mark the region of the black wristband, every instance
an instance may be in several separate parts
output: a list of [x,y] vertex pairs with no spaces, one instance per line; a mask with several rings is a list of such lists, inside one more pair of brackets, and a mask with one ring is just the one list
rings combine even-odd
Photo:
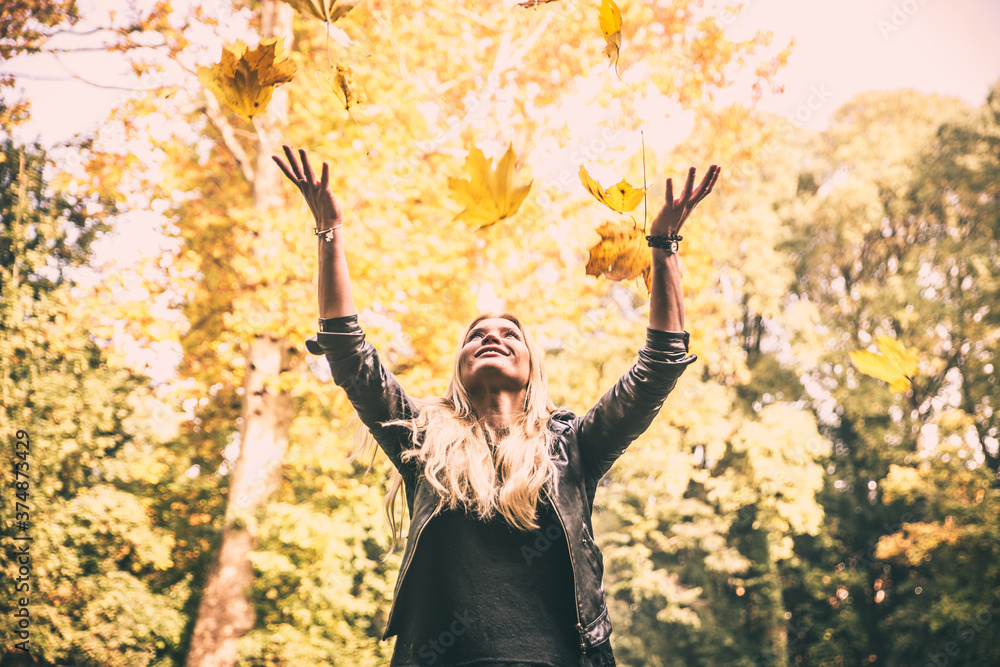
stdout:
[[672,235],[654,236],[650,235],[645,237],[650,248],[668,249],[671,253],[677,253],[679,248],[679,243],[684,237],[674,234]]

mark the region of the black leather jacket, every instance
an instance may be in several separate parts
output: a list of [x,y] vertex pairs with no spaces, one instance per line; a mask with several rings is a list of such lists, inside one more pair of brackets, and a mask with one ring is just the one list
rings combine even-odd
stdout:
[[[574,577],[576,604],[581,653],[609,638],[611,627],[604,595],[602,554],[595,543],[591,518],[595,494],[600,479],[633,440],[646,430],[685,368],[697,358],[687,354],[688,334],[648,330],[647,345],[639,350],[637,363],[586,414],[579,416],[562,409],[552,414],[548,427],[555,433],[555,455],[559,472],[555,509],[567,538]],[[424,528],[438,504],[438,498],[414,462],[403,463],[400,456],[404,448],[413,446],[409,429],[398,426],[383,427],[381,422],[416,417],[416,407],[392,374],[380,362],[374,348],[366,340],[355,316],[339,319],[305,344],[312,354],[326,354],[335,382],[343,389],[374,438],[403,476],[406,502],[411,520],[405,550],[394,596],[395,601]],[[396,634],[391,610],[383,638]]]

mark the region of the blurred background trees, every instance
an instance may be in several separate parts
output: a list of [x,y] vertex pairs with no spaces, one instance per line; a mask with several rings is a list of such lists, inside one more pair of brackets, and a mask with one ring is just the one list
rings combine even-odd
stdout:
[[[679,176],[688,165],[723,164],[723,179],[685,233],[685,288],[695,363],[653,425],[602,481],[595,518],[621,665],[993,664],[1000,589],[996,401],[1000,83],[980,110],[949,98],[903,91],[864,93],[840,109],[822,133],[804,130],[750,106],[789,51],[769,49],[767,35],[735,40],[695,2],[623,4],[622,80],[608,69],[593,7],[568,0],[528,9],[495,4],[472,11],[434,0],[413,6],[368,0],[329,27],[269,1],[171,8],[166,2],[115,15],[81,16],[74,3],[18,3],[0,16],[0,55],[43,52],[61,31],[103,26],[107,47],[122,51],[145,93],[125,96],[100,131],[56,149],[62,161],[12,139],[12,128],[30,112],[10,87],[2,88],[2,364],[4,433],[31,432],[35,545],[32,654],[39,664],[182,665],[201,643],[198,622],[230,626],[227,665],[386,665],[392,642],[380,643],[398,567],[380,509],[389,462],[347,461],[355,439],[350,406],[332,384],[324,360],[305,356],[302,342],[315,331],[315,244],[310,217],[268,158],[284,142],[331,164],[331,184],[344,210],[355,293],[365,331],[409,391],[420,397],[443,392],[460,329],[481,309],[517,311],[544,347],[555,401],[582,412],[631,364],[644,336],[645,287],[584,276],[587,253],[605,216],[576,182],[579,163],[636,184],[644,167],[656,211],[666,175]],[[299,71],[252,123],[231,114],[197,83],[194,65],[212,62],[224,42],[282,34]],[[460,174],[469,145],[498,157],[511,142],[534,188],[518,215],[480,233],[457,222],[445,177]],[[919,353],[919,373],[905,395],[855,371],[847,352],[871,346],[877,333],[891,335]],[[244,568],[246,585],[223,584],[216,610],[246,604],[239,619],[217,614],[206,600],[220,561]],[[743,104],[721,107],[712,100],[742,67],[759,73]],[[348,64],[365,101],[348,112],[329,76],[337,64]],[[116,256],[114,230],[140,229],[149,251],[131,262]],[[3,650],[13,657],[13,624],[5,605]],[[12,508],[3,504],[4,547],[11,545]],[[683,142],[668,139],[694,117]]]

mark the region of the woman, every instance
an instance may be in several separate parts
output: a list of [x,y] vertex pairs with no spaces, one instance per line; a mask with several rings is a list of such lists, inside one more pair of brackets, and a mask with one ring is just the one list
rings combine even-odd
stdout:
[[696,204],[709,194],[721,170],[714,164],[696,190],[692,167],[681,197],[674,201],[671,180],[667,179],[667,202],[651,226],[652,277],[649,329],[635,365],[589,412],[581,416],[555,409],[549,398],[541,355],[515,315],[487,314],[473,320],[459,344],[452,380],[443,399],[417,404],[384,366],[358,326],[344,251],[343,218],[330,189],[328,163],[317,181],[304,150],[300,150],[301,167],[290,147],[283,146],[287,161],[273,157],[285,175],[299,188],[314,215],[319,243],[319,287],[320,333],[306,344],[312,354],[326,354],[336,383],[344,389],[360,417],[397,469],[398,478],[387,498],[389,508],[401,482],[411,523],[385,637],[397,635],[391,666],[418,665],[496,667],[614,665],[602,579],[604,562],[593,538],[591,516],[597,483],[631,442],[647,428],[693,356],[688,355],[677,248],[681,226]]

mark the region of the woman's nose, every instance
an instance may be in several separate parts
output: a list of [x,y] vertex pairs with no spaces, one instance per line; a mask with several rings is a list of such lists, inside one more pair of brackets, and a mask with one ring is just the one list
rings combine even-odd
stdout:
[[484,336],[482,340],[482,345],[491,344],[498,344],[501,342],[499,337],[493,332],[487,332]]

